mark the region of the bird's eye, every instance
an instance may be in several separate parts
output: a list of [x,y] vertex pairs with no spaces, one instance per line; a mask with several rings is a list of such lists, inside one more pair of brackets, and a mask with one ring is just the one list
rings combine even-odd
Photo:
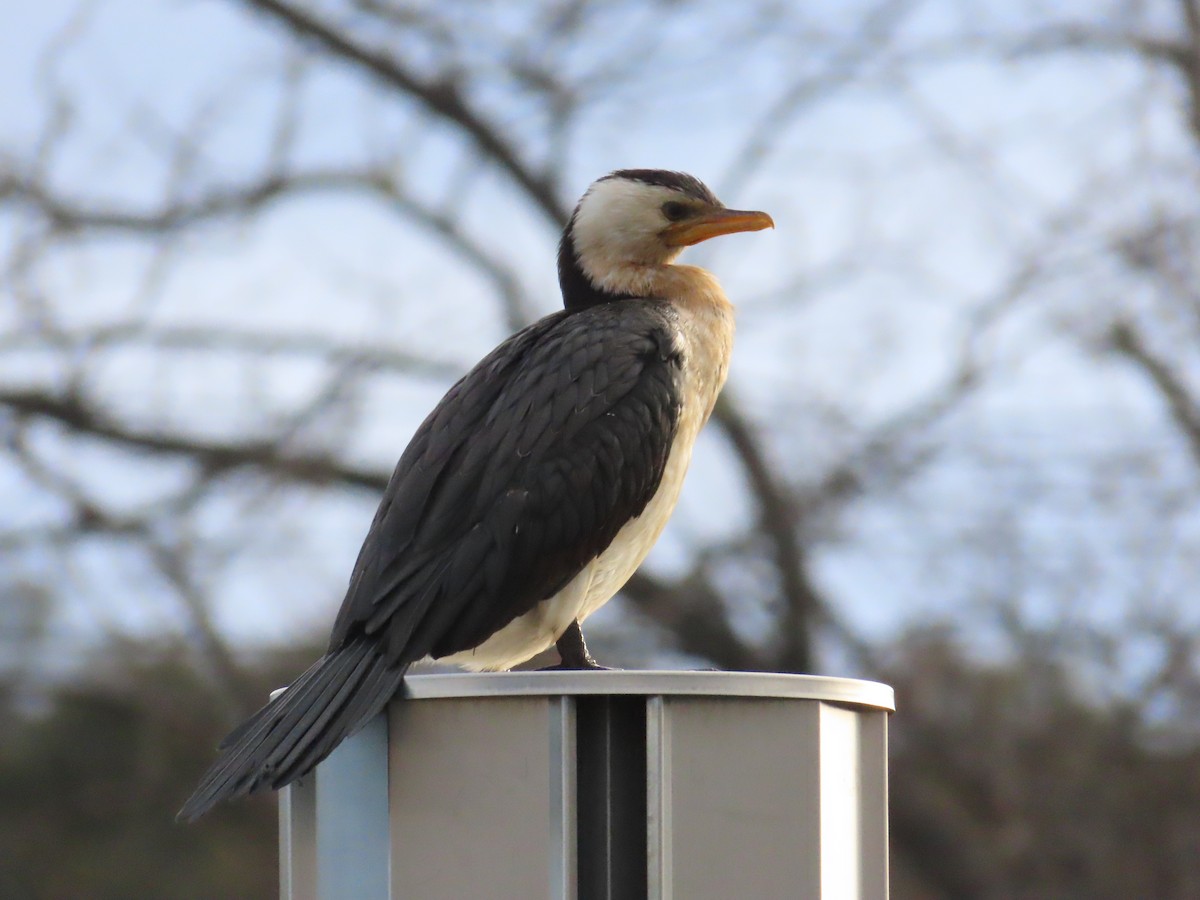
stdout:
[[675,222],[687,217],[691,211],[689,207],[684,203],[673,201],[668,201],[661,207],[663,215],[670,221]]

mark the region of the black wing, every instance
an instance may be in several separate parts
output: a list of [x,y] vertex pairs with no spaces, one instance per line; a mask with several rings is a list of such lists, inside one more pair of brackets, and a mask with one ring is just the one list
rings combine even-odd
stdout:
[[386,646],[385,656],[396,664],[467,650],[556,592],[608,546],[623,525],[640,514],[657,490],[675,433],[681,400],[681,359],[673,338],[674,313],[664,303],[631,300],[551,315],[508,339],[455,385],[423,423],[397,465],[359,555],[330,641],[333,652],[360,635],[378,636]]

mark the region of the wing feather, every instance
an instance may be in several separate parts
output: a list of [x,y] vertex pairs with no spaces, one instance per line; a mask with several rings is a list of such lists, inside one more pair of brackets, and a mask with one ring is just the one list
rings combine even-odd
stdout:
[[332,650],[361,633],[386,633],[388,658],[397,664],[468,649],[554,593],[608,546],[623,524],[640,514],[658,487],[675,432],[680,406],[681,360],[672,338],[672,311],[663,303],[633,300],[552,315],[510,338],[458,382],[422,425],[394,471],[357,562],[332,636]]

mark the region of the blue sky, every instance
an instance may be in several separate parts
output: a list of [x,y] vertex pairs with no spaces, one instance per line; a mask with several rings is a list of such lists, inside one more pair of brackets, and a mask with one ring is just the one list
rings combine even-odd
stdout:
[[[699,248],[692,258],[719,273],[739,307],[739,342],[730,386],[769,433],[769,447],[801,487],[852,448],[871,427],[907,408],[952,373],[964,335],[1030,252],[1044,259],[1044,283],[985,331],[976,350],[994,377],[945,427],[948,460],[898,488],[879,491],[818,527],[816,572],[858,629],[873,634],[984,600],[963,590],[1011,590],[1014,573],[1045,580],[1021,592],[1030,605],[1061,614],[1063,579],[1100,559],[1085,586],[1095,611],[1118,610],[1143,586],[1149,550],[1132,546],[1123,515],[1153,521],[1158,498],[1195,480],[1156,401],[1130,372],[1089,353],[1085,336],[1125,304],[1138,311],[1136,289],[1115,290],[1101,263],[1111,223],[1183,205],[1177,179],[1160,174],[1192,152],[1179,126],[1178,88],[1169,77],[1108,55],[1015,59],[993,50],[954,46],[963,28],[953,3],[917,3],[900,42],[852,81],[804,106],[763,168],[725,200],[771,211],[779,229]],[[178,325],[263,327],[429,353],[450,369],[467,367],[504,335],[506,327],[478,277],[460,271],[439,242],[376,205],[353,197],[316,197],[276,207],[254,224],[222,223],[183,238],[154,303],[156,321]],[[196,184],[233,181],[262,162],[276,94],[260,76],[283,58],[272,34],[220,1],[152,4],[130,1],[99,4],[57,74],[79,103],[76,140],[56,166],[55,178],[103,202],[155,203],[169,174],[155,143],[202,121],[207,135]],[[579,122],[565,169],[568,194],[611,167],[643,165],[688,169],[721,189],[750,122],[759,121],[782,79],[823,61],[794,59],[802,36],[780,28],[750,57],[722,54],[746,24],[721,4],[708,4],[706,17],[680,17],[642,46],[646,17],[601,19],[611,38],[584,55],[549,46],[567,71],[589,72],[633,48],[673,54],[661,77],[620,84]],[[283,638],[277,612],[281,585],[295,614],[284,632],[327,622],[373,504],[369,498],[332,498],[302,491],[247,500],[233,483],[196,511],[195,534],[217,545],[252,503],[265,511],[251,543],[218,553],[212,571],[222,625],[243,638]],[[326,373],[311,363],[115,353],[92,369],[94,390],[122,414],[166,428],[237,436],[295,408]],[[12,4],[0,14],[0,159],[22,157],[43,125],[47,98],[37,85],[37,60],[75,4]],[[296,164],[361,158],[373,134],[381,147],[412,126],[412,118],[339,74],[313,76]],[[76,327],[119,319],[134,305],[152,254],[120,239],[63,252],[40,276]],[[547,312],[557,304],[553,231],[494,177],[477,181],[465,220],[516,265],[533,311]],[[718,438],[701,445],[679,514],[650,563],[661,571],[678,570],[694,546],[719,539],[751,513]],[[340,443],[350,460],[387,468],[446,383],[369,380]],[[77,555],[80,603],[64,613],[69,629],[173,627],[177,611],[122,599],[114,586],[148,577],[140,564],[100,542]],[[147,468],[97,451],[108,502],[119,505],[171,490],[178,467]],[[1160,593],[1173,602],[1184,599],[1200,524],[1181,513],[1168,521]],[[456,171],[455,143],[425,127],[406,166],[430,192]],[[978,4],[970,30],[983,43],[1026,28],[1029,11],[1009,4]],[[483,87],[496,118],[523,135],[537,116],[501,79]],[[0,359],[0,377],[61,378],[56,356]],[[852,7],[814,7],[803,21],[834,36],[853,19]],[[1158,461],[1152,474],[1131,464],[1103,477],[1093,467],[1119,454]],[[65,465],[77,447],[47,433],[41,452]],[[1030,498],[1030,514],[1003,531],[1015,495]],[[1090,494],[1101,481],[1128,501],[1100,505]],[[1080,220],[1055,232],[1055,216],[1082,203]],[[57,512],[34,504],[13,514],[52,520]],[[937,546],[968,545],[976,528],[980,546],[942,556]],[[21,224],[0,217],[0,240]],[[477,38],[479,54],[491,47],[486,29]],[[503,15],[488,27],[522,27]]]

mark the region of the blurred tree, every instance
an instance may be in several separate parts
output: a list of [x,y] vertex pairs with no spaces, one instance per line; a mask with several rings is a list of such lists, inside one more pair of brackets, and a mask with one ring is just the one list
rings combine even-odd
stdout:
[[[14,216],[5,280],[18,302],[0,353],[47,364],[49,377],[16,377],[0,387],[0,406],[9,410],[9,461],[51,510],[8,535],[12,551],[74,555],[101,543],[177,597],[195,648],[230,694],[235,676],[211,602],[211,582],[245,560],[245,539],[199,533],[203,520],[236,505],[235,524],[260,534],[285,503],[321,500],[351,489],[376,497],[405,431],[363,463],[363,417],[406,380],[448,382],[473,356],[446,352],[465,337],[482,348],[551,306],[553,263],[547,252],[534,290],[512,243],[526,230],[550,247],[586,177],[569,177],[570,157],[588,148],[606,104],[627,102],[726,57],[728,45],[706,42],[675,56],[676,32],[723,19],[737,24],[737,53],[781,55],[779,28],[789,35],[786,54],[827,41],[806,18],[766,3],[744,7],[733,18],[718,4],[664,4],[644,13],[608,4],[554,2],[486,14],[467,3],[425,10],[372,2],[338,8],[258,0],[234,5],[255,12],[253,65],[185,113],[176,108],[130,110],[122,151],[142,158],[137,178],[79,179],[75,159],[93,141],[86,101],[69,76],[72,47],[86,36],[93,7],[83,7],[46,51],[38,84],[48,99],[39,137],[0,171],[0,197]],[[803,539],[808,508],[832,514],[853,496],[865,455],[877,480],[920,454],[904,440],[940,418],[971,383],[966,370],[955,370],[798,481],[786,472],[731,388],[715,417],[727,440],[707,451],[734,475],[722,489],[744,492],[752,503],[702,537],[681,577],[639,574],[626,595],[678,650],[731,667],[808,671],[822,604]],[[429,274],[422,258],[402,254],[380,272],[363,273],[357,296],[313,300],[290,282],[300,260],[282,259],[261,313],[249,315],[240,297],[230,308],[187,283],[197,239],[270,225],[278,208],[344,211],[347,202],[396,219],[411,246],[428,248],[445,270],[431,290],[454,294],[435,303],[436,322],[426,313]],[[786,123],[828,89],[849,82],[903,21],[909,4],[886,0],[860,13],[835,50],[763,82],[760,119],[745,122],[734,137],[723,181],[735,191],[752,180],[786,134]],[[91,263],[91,254],[126,262],[123,296],[65,301],[51,274]],[[83,446],[98,454],[104,473],[154,470],[156,477],[136,501],[101,497],[78,469]],[[332,138],[320,94],[337,90],[337,103],[362,103],[363,116]],[[754,608],[770,625],[745,636],[734,620]],[[486,326],[484,337],[456,328],[450,309]],[[666,93],[654,99],[653,114],[673,122]],[[325,608],[337,579],[325,579],[318,597]],[[217,390],[224,411],[195,400]],[[744,573],[735,589],[722,583],[734,569]],[[636,37],[641,50],[631,54],[621,35]],[[155,385],[131,394],[130,378]]]
[[881,675],[896,687],[905,714],[893,718],[892,775],[895,897],[1026,898],[1063,897],[1114,898],[1143,897],[1184,898],[1200,895],[1200,878],[1194,863],[1196,839],[1200,832],[1200,749],[1193,722],[1152,721],[1144,706],[1128,702],[1098,703],[1080,690],[1051,641],[1036,641],[1016,661],[987,665],[964,657],[960,642],[937,630],[910,634],[895,646]]
[[[277,874],[271,863],[277,840],[276,809],[270,797],[241,804],[236,814],[207,821],[190,830],[173,825],[173,810],[189,790],[188,781],[211,760],[212,735],[223,727],[223,712],[210,686],[174,645],[138,645],[114,638],[84,680],[62,686],[47,699],[49,708],[36,715],[11,708],[11,681],[0,684],[5,739],[0,746],[0,845],[5,851],[0,872],[0,896],[7,898],[152,898],[268,897],[277,894]],[[262,693],[288,679],[301,659],[298,650],[274,655],[244,675]]]
[[[0,144],[0,480],[14,497],[0,513],[0,569],[6,598],[22,604],[33,586],[56,613],[29,645],[26,620],[0,618],[10,699],[21,736],[5,748],[10,837],[34,827],[36,797],[54,771],[83,796],[121,797],[130,830],[101,855],[81,848],[70,883],[138,894],[137,873],[100,871],[116,848],[156,846],[156,875],[207,865],[174,855],[202,839],[161,831],[207,754],[173,745],[170,690],[195,699],[190,736],[207,746],[264,693],[237,630],[284,641],[327,623],[389,467],[424,411],[456,375],[506,333],[555,306],[552,243],[579,189],[617,165],[674,165],[703,175],[728,201],[776,212],[785,244],[713,262],[740,305],[739,355],[712,432],[660,553],[604,621],[615,638],[595,641],[607,662],[637,664],[669,653],[729,668],[812,671],[817,650],[828,666],[893,680],[900,688],[894,829],[898,896],[1187,896],[1196,890],[1180,867],[1195,776],[1200,573],[1199,14],[1194,0],[1044,6],[892,0],[818,6],[710,0],[648,4],[548,0],[520,5],[233,0],[172,9],[83,3],[57,29],[30,66],[33,101]],[[197,672],[135,667],[28,712],[29,684],[69,667],[79,632],[114,627],[179,635]],[[876,611],[911,604],[916,619],[949,618],[962,626],[962,641],[919,630],[892,647]],[[194,852],[272,844],[267,806]],[[96,836],[89,812],[64,793],[45,807],[79,834]],[[208,896],[260,892],[270,866],[220,884]],[[25,892],[46,860],[35,846],[19,859]],[[1126,846],[1131,818],[1161,838]],[[1172,814],[1156,817],[1148,806],[1169,794]]]

